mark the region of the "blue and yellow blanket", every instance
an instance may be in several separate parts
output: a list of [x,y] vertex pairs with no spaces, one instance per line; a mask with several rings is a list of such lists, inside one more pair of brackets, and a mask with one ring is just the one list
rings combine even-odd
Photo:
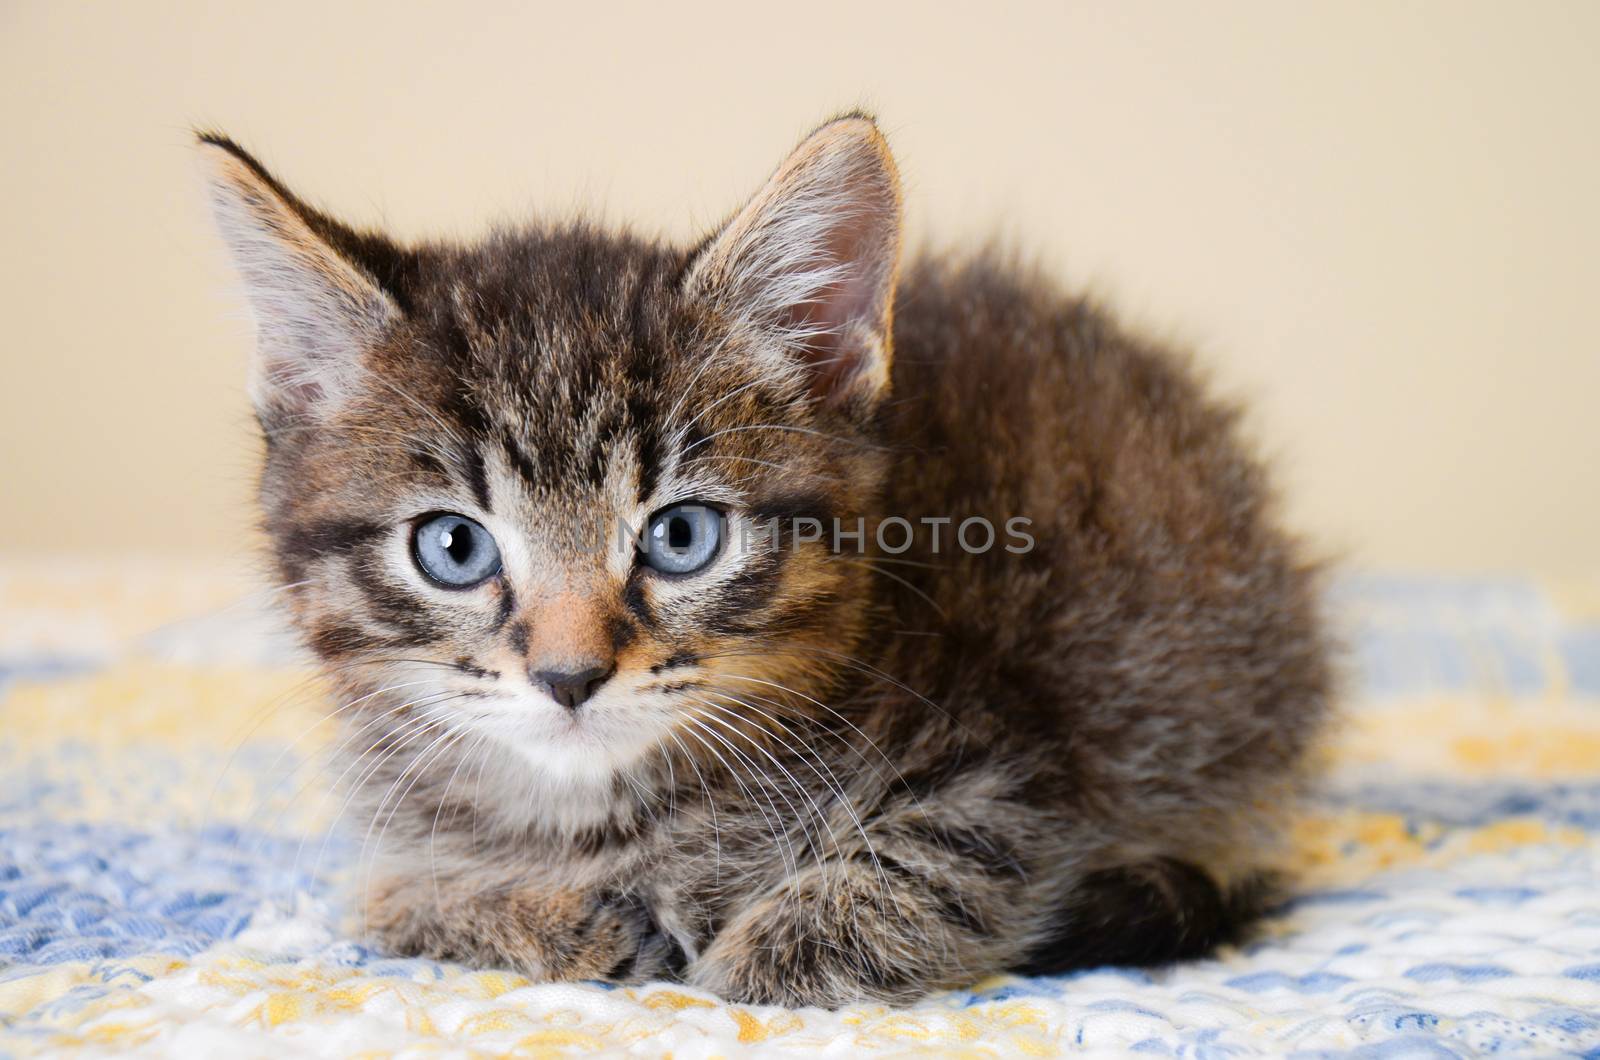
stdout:
[[1544,588],[1528,582],[1347,578],[1330,604],[1351,651],[1347,719],[1329,754],[1332,776],[1295,838],[1301,889],[1251,945],[1203,962],[1152,972],[1105,969],[1055,979],[998,978],[903,1009],[864,1004],[833,1013],[738,1006],[677,986],[534,985],[515,975],[384,956],[366,946],[337,897],[358,836],[343,839],[322,754],[330,735],[315,682],[262,617],[263,597],[227,574],[161,566],[56,566],[0,567],[0,1056],[76,1050],[85,1054],[527,1056],[593,1051],[683,1057],[731,1056],[753,1048],[791,1055],[1049,1055],[1076,1050],[1187,1056],[1560,1054],[1600,1056],[1600,586]]

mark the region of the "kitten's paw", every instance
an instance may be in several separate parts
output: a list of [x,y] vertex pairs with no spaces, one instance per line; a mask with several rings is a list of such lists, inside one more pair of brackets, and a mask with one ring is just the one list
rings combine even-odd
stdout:
[[520,888],[435,902],[430,893],[424,902],[406,882],[375,887],[369,897],[368,926],[385,950],[400,955],[458,962],[481,967],[511,967],[539,980],[604,979],[621,983],[675,975],[684,965],[683,952],[669,934],[661,930],[645,903],[633,896],[562,889]]
[[887,924],[876,923],[869,910],[856,918],[835,905],[831,909],[813,895],[801,900],[791,897],[756,904],[719,933],[703,955],[684,970],[684,981],[731,1001],[798,1008],[812,1006],[834,1009],[859,1001],[909,1002],[925,994],[929,985],[912,969],[889,958],[894,943]]

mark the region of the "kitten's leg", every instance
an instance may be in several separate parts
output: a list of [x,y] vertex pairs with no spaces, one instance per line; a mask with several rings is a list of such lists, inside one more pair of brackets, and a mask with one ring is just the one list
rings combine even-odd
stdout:
[[[1014,852],[1022,847],[974,827],[922,825],[915,843],[899,828],[883,837],[874,857],[864,854],[816,863],[733,917],[685,973],[686,980],[731,999],[749,1002],[833,1007],[861,999],[906,1002],[933,990],[966,986],[984,976],[1005,970],[1039,974],[1106,964],[1147,965],[1200,956],[1231,938],[1257,913],[1266,889],[1251,883],[1224,893],[1201,868],[1164,857],[1076,875],[1065,860],[1050,870],[1024,865]],[[1007,811],[997,809],[992,820],[1008,820]]]
[[420,881],[396,879],[374,887],[368,897],[368,926],[387,950],[402,955],[457,961],[479,967],[511,967],[539,980],[603,979],[625,983],[674,976],[684,963],[682,949],[656,922],[647,906],[635,897],[610,892],[525,884],[500,885],[483,892],[456,880],[443,886],[436,897],[432,878],[425,873]]
[[908,1001],[936,989],[966,985],[1008,963],[1035,931],[1025,900],[1026,872],[1008,845],[973,828],[922,826],[915,840],[899,829],[876,839],[872,850],[826,859],[798,873],[772,892],[740,910],[714,937],[704,953],[685,970],[685,980],[729,999],[747,1002],[834,1007],[861,999]]

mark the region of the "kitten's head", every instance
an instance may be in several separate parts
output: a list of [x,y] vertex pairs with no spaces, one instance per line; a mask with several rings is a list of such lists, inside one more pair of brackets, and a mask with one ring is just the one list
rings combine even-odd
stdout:
[[262,488],[265,521],[296,623],[361,716],[380,708],[397,728],[422,715],[481,736],[563,783],[602,780],[663,748],[705,746],[731,714],[807,709],[845,668],[866,621],[865,569],[809,535],[810,519],[854,527],[883,475],[871,428],[889,382],[890,316],[899,241],[898,179],[884,141],[869,119],[848,116],[812,133],[730,223],[691,251],[573,225],[500,232],[473,246],[405,245],[349,228],[304,204],[226,137],[202,135],[215,211],[247,287],[259,334],[251,391],[268,446]]

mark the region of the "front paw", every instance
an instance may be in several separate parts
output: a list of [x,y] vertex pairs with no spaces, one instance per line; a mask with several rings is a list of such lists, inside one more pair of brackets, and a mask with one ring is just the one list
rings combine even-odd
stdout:
[[479,967],[511,967],[539,980],[562,981],[594,979],[631,983],[674,974],[684,963],[682,950],[657,924],[645,903],[632,895],[553,888],[522,887],[462,896],[421,895],[405,883],[376,887],[369,897],[369,927],[385,950],[399,955],[453,961]]
[[803,890],[755,904],[719,933],[703,955],[684,971],[684,981],[733,1002],[833,1009],[865,999],[903,1004],[924,995],[931,984],[926,970],[911,952],[901,952],[908,944],[906,925],[880,915],[878,895],[835,895],[827,897]]

